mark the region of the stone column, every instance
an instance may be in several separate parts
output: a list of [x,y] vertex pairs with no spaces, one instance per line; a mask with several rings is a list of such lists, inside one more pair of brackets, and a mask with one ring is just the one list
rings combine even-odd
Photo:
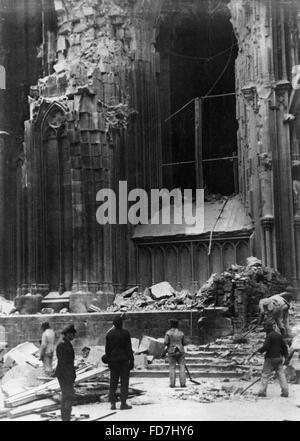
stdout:
[[273,239],[272,241],[273,230],[274,218],[270,216],[267,216],[261,219],[261,223],[263,230],[263,242],[262,246],[264,246],[265,252],[265,260],[264,265],[271,267],[273,267],[274,262],[273,249]]
[[272,123],[272,129],[270,133],[272,149],[273,165],[273,183],[274,199],[276,202],[274,209],[275,213],[275,226],[277,238],[276,244],[277,248],[278,268],[281,273],[291,281],[296,281],[296,257],[294,227],[293,210],[293,195],[291,165],[291,154],[289,130],[289,126],[285,122],[285,114],[288,108],[290,84],[288,81],[278,81],[274,89],[272,100],[271,110],[273,110]]
[[4,221],[6,213],[5,212],[5,173],[6,153],[7,145],[9,141],[9,134],[4,131],[0,131],[0,294],[3,295],[5,294],[5,279],[6,281],[5,270],[6,266],[5,263],[4,246],[5,236]]
[[[296,216],[294,219],[295,233],[295,241],[296,251],[297,279],[297,283],[299,287],[300,285],[300,216]],[[300,299],[300,294],[298,294],[298,302]]]

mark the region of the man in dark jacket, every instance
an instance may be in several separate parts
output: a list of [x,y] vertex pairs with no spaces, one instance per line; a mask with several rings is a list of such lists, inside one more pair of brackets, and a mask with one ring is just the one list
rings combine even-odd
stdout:
[[286,365],[288,358],[288,350],[286,345],[281,334],[275,331],[274,330],[274,326],[272,322],[266,322],[264,326],[267,335],[264,343],[262,347],[255,352],[265,353],[265,359],[263,367],[260,388],[257,396],[265,397],[267,390],[268,382],[273,372],[275,371],[277,375],[281,389],[281,397],[288,397],[288,386],[283,367],[283,358],[284,356]]
[[63,341],[59,343],[56,349],[57,361],[58,361],[56,370],[55,374],[58,379],[60,386],[62,395],[61,400],[61,417],[63,421],[70,421],[71,417],[72,405],[74,397],[74,383],[76,376],[74,362],[75,355],[74,354],[74,350],[71,341],[74,339],[76,331],[73,324],[66,327],[62,332],[63,336]]
[[120,316],[113,320],[114,327],[107,332],[106,340],[105,352],[110,370],[110,389],[109,400],[111,404],[111,409],[116,409],[116,391],[120,379],[121,404],[120,409],[131,409],[131,406],[126,403],[128,392],[130,370],[134,368],[134,359],[131,342],[131,338],[128,330],[123,329],[123,320]]

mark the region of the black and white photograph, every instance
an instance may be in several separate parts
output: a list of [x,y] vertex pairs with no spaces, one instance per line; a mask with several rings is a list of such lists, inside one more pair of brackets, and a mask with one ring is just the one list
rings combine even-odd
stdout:
[[98,421],[102,435],[127,439],[167,437],[200,439],[199,422],[300,421],[300,0],[0,0],[0,422]]

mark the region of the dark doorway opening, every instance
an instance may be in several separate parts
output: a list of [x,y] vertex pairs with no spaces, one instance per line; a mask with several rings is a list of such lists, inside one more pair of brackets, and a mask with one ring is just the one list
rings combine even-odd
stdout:
[[[197,174],[200,166],[203,176],[203,180],[207,193],[229,195],[237,192],[237,133],[235,90],[235,60],[238,49],[232,26],[229,19],[230,15],[225,3],[219,2],[221,6],[212,14],[210,8],[213,2],[204,1],[198,2],[190,2],[178,1],[177,8],[169,10],[167,4],[163,13],[157,43],[157,49],[160,53],[161,61],[160,88],[162,123],[162,186],[168,188],[197,188]],[[201,125],[201,155],[197,155],[197,145],[195,149],[195,109],[193,100],[197,97],[207,97],[202,100]],[[232,156],[236,159],[227,159]]]

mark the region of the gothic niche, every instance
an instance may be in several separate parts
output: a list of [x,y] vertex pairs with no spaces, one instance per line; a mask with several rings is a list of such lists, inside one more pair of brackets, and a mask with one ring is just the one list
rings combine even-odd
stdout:
[[61,104],[56,102],[50,105],[43,118],[41,123],[42,143],[40,163],[41,173],[39,174],[41,182],[40,189],[41,195],[41,220],[40,231],[42,239],[41,244],[41,255],[43,264],[42,271],[43,279],[47,281],[50,291],[58,291],[61,293],[72,288],[72,201],[70,147],[66,132],[66,108]]

